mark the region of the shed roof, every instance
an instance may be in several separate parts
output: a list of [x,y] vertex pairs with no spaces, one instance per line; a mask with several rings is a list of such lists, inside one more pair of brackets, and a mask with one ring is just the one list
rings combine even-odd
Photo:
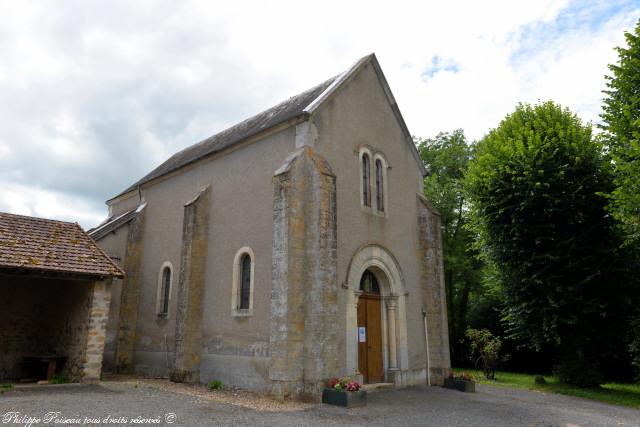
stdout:
[[82,229],[77,223],[66,222],[12,214],[0,212],[0,270],[12,270],[69,273],[83,275],[123,277],[124,273],[96,244]]

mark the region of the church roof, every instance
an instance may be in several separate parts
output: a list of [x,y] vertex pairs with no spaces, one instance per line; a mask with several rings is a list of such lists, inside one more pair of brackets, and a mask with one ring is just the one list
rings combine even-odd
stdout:
[[374,53],[360,59],[346,71],[325,81],[262,112],[185,149],[181,150],[128,188],[116,196],[112,200],[133,190],[142,185],[220,151],[269,129],[304,116],[309,116],[319,109],[323,104],[356,74],[366,63],[372,63],[389,101],[393,111],[413,151],[422,173],[427,174],[425,170],[411,136],[402,117]]
[[121,214],[114,216],[108,218],[96,227],[89,230],[87,232],[91,238],[97,241],[112,232],[114,232],[122,226],[129,223],[132,220],[137,217],[140,212],[146,207],[146,203],[142,204]]
[[25,216],[5,213],[0,212],[0,271],[11,272],[43,272],[73,274],[97,276],[108,276],[123,277],[124,273],[96,244],[82,229],[77,223],[73,223]]

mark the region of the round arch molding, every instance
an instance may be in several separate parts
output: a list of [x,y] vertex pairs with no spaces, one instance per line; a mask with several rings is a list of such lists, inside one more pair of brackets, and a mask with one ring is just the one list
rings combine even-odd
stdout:
[[365,270],[370,270],[377,278],[380,284],[380,290],[384,305],[382,312],[382,320],[383,362],[386,380],[393,382],[395,372],[408,369],[407,329],[406,314],[406,294],[404,279],[399,264],[390,251],[380,245],[372,244],[367,244],[356,251],[350,262],[345,283],[347,290],[346,331],[346,369],[347,375],[360,376],[358,369],[358,330],[357,320],[358,300],[361,293],[360,288],[360,280]]

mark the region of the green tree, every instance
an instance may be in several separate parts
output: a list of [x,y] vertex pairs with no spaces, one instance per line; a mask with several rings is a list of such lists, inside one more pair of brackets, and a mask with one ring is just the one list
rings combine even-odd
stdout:
[[617,48],[618,56],[618,64],[608,65],[612,75],[605,76],[607,89],[604,93],[602,120],[603,124],[599,126],[604,130],[603,136],[609,148],[613,160],[615,181],[616,187],[612,195],[612,210],[614,214],[625,226],[628,240],[632,242],[640,240],[640,20],[638,22],[634,33],[625,32],[627,47]]
[[467,327],[467,317],[471,293],[480,285],[480,264],[470,251],[473,236],[465,226],[468,222],[469,212],[463,186],[463,178],[472,155],[472,147],[468,143],[462,129],[447,133],[440,133],[434,138],[419,140],[418,147],[421,157],[429,173],[424,182],[424,192],[441,214],[443,237],[443,252],[448,311],[451,352],[455,361],[459,362],[463,360],[461,341]]
[[506,304],[502,318],[511,337],[538,350],[550,344],[557,348],[559,361],[558,372],[566,382],[581,385],[599,384],[607,360],[616,358],[625,347],[621,325],[627,324],[633,303],[626,265],[618,249],[620,238],[616,235],[613,220],[606,212],[607,196],[612,188],[612,181],[606,158],[600,145],[592,138],[591,127],[583,124],[573,113],[550,101],[536,105],[520,105],[479,143],[467,174],[466,186],[473,201],[473,226],[479,239],[478,247],[495,267]]

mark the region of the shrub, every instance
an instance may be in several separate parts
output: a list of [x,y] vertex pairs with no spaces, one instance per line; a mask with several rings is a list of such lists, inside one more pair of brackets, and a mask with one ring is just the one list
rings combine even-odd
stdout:
[[542,375],[536,375],[534,379],[534,383],[537,385],[542,385],[546,384],[546,381]]
[[221,380],[215,379],[208,383],[207,388],[210,390],[219,390],[223,389],[223,384]]
[[502,342],[500,338],[495,336],[486,329],[479,330],[473,329],[467,329],[466,336],[469,346],[469,359],[473,362],[476,369],[481,365],[484,375],[488,379],[495,379],[495,373],[498,363],[502,362],[507,360],[508,356],[500,356],[500,352],[502,347]]
[[598,388],[603,382],[603,378],[600,370],[598,366],[597,360],[585,357],[583,352],[571,352],[561,357],[560,361],[553,372],[561,382],[584,388]]

